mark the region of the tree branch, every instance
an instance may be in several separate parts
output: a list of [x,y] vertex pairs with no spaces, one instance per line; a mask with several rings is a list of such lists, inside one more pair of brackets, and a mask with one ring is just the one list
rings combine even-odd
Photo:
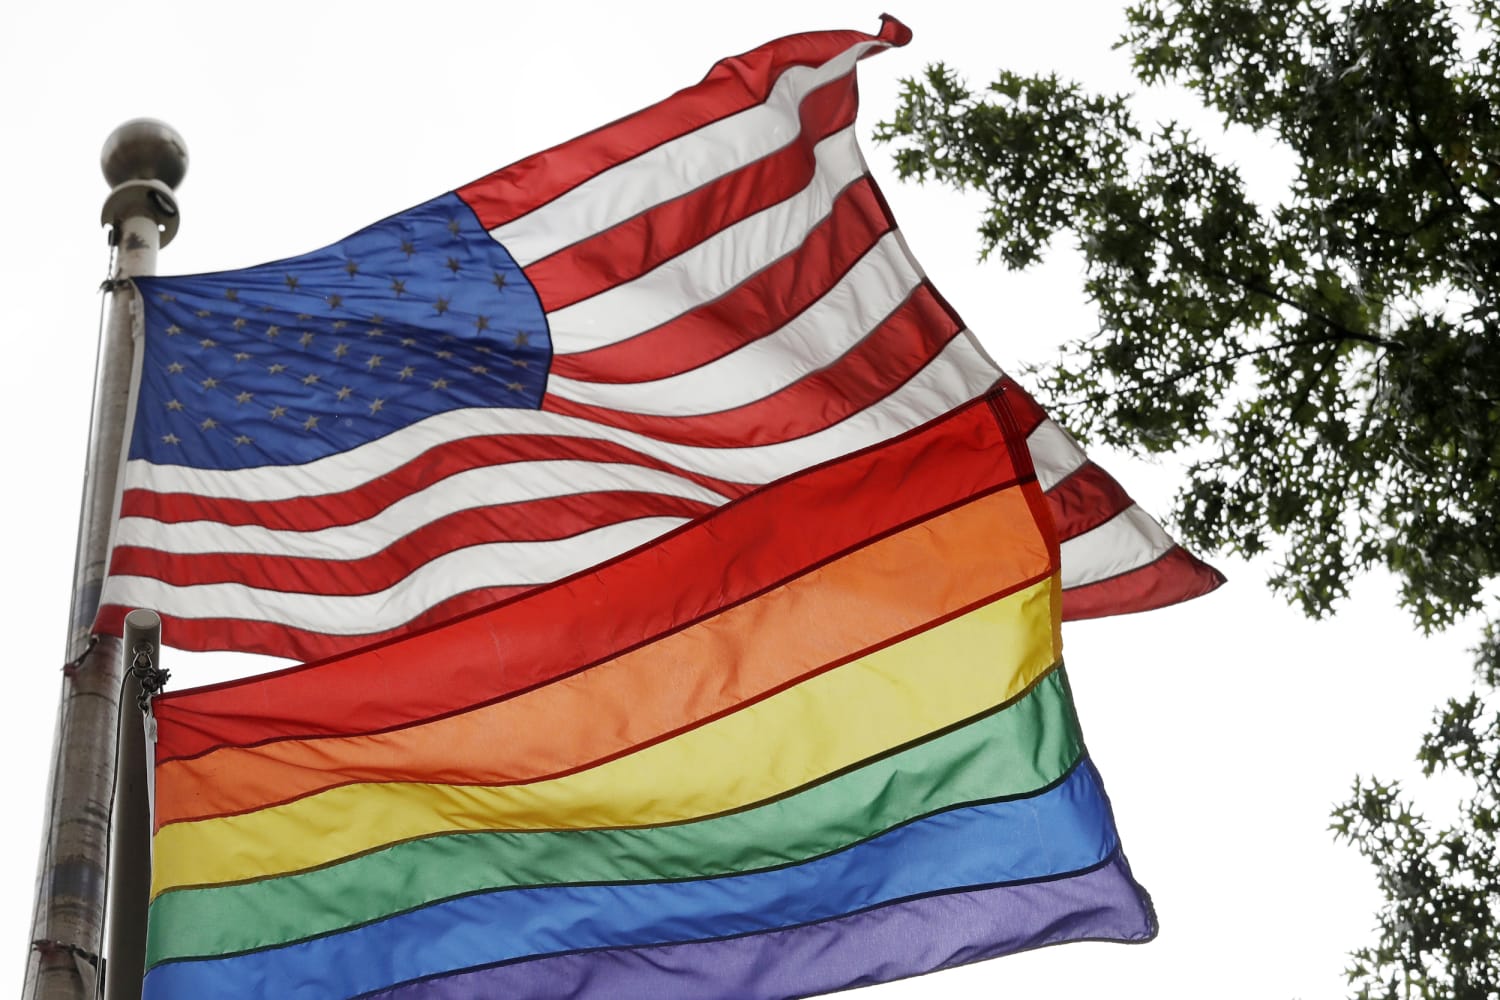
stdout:
[[[1333,337],[1322,336],[1304,338],[1236,351],[1225,357],[1184,368],[1164,378],[1091,394],[1069,400],[1058,401],[1056,405],[1066,407],[1098,403],[1117,396],[1135,394],[1168,386],[1208,370],[1226,367],[1248,358],[1284,350],[1313,346],[1332,345],[1349,340],[1368,342],[1370,338],[1337,336]],[[1380,346],[1392,346],[1387,342],[1379,342]]]
[[1447,163],[1421,125],[1420,116],[1417,110],[1417,99],[1412,83],[1410,61],[1404,48],[1398,48],[1398,60],[1402,70],[1402,87],[1406,95],[1408,104],[1408,117],[1414,137],[1423,150],[1433,161],[1453,196],[1461,203],[1466,201],[1464,188],[1468,187],[1479,197],[1493,208],[1500,207],[1500,203],[1478,185],[1464,185],[1456,180]]
[[1148,232],[1180,254],[1191,259],[1202,274],[1212,277],[1245,291],[1263,296],[1295,310],[1312,319],[1320,321],[1330,328],[1339,332],[1341,339],[1357,341],[1388,348],[1395,346],[1393,342],[1377,335],[1355,330],[1306,304],[1294,299],[1264,282],[1253,282],[1211,265],[1199,255],[1169,235],[1161,231],[1143,218],[1140,223]]

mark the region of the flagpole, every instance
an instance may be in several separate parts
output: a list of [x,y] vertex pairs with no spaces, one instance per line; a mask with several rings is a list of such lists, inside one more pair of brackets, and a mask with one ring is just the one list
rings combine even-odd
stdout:
[[149,863],[149,831],[146,826],[143,740],[120,739],[126,757],[118,760],[116,732],[141,727],[133,696],[121,701],[124,671],[118,638],[91,636],[103,584],[130,398],[138,300],[130,278],[154,273],[157,251],[175,236],[178,222],[174,189],[185,173],[188,153],[180,136],[164,123],[141,118],[121,125],[106,140],[100,163],[111,189],[101,214],[116,255],[107,289],[109,313],[100,333],[62,684],[28,962],[22,996],[28,1000],[82,1000],[98,996],[101,977],[112,800],[118,798],[115,827],[117,859],[137,877],[120,879],[132,899],[114,891],[111,952],[116,961],[142,966],[146,884],[140,873]]
[[103,995],[106,1000],[140,1000],[145,968],[145,940],[151,879],[149,774],[144,719],[137,709],[142,702],[143,671],[156,680],[153,693],[167,677],[161,666],[161,621],[154,611],[139,609],[129,612],[124,619],[121,661],[124,678],[120,708],[122,724],[118,727],[117,764],[107,904],[106,962]]

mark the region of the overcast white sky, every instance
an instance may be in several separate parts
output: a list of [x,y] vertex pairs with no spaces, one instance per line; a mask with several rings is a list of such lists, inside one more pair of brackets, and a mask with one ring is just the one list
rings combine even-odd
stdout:
[[[786,33],[825,28],[876,29],[881,5],[819,0],[764,0],[748,6],[677,3],[330,2],[12,4],[0,18],[0,92],[6,94],[0,166],[6,197],[0,313],[5,342],[0,413],[8,457],[4,509],[11,531],[1,580],[7,617],[8,723],[0,737],[12,787],[0,868],[0,989],[22,975],[69,595],[105,246],[97,217],[106,189],[97,166],[100,144],[119,122],[142,115],[167,119],[185,136],[193,159],[180,195],[182,232],[159,260],[162,274],[238,267],[307,250],[696,82],[713,61]],[[1328,810],[1357,772],[1404,776],[1432,707],[1466,687],[1472,628],[1424,641],[1394,607],[1389,581],[1364,581],[1336,621],[1309,623],[1264,591],[1266,568],[1218,558],[1231,583],[1207,598],[1150,615],[1069,626],[1064,639],[1085,735],[1111,793],[1126,852],[1157,905],[1163,932],[1148,946],[1073,944],[867,991],[872,998],[1012,995],[1261,998],[1340,996],[1345,952],[1366,939],[1377,897],[1366,864],[1327,835]],[[1129,89],[1128,57],[1109,48],[1124,26],[1121,4],[1088,0],[983,3],[924,0],[889,10],[914,28],[913,43],[863,63],[861,121],[868,159],[923,267],[1004,367],[1049,358],[1058,342],[1093,330],[1074,257],[1062,246],[1047,266],[1018,276],[976,262],[975,199],[897,184],[869,129],[894,106],[897,80],[940,58],[980,81],[999,68],[1058,72],[1102,89]],[[1162,513],[1179,478],[1174,467],[1096,454],[1148,508]],[[1259,190],[1275,196],[1279,159],[1265,142],[1243,134],[1215,139],[1239,158]],[[187,654],[168,654],[176,687],[208,678],[210,668]],[[1191,101],[1166,93],[1145,101],[1147,115],[1190,117]]]

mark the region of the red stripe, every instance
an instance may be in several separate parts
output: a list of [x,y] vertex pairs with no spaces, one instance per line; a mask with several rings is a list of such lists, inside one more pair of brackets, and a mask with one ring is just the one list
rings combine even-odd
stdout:
[[703,366],[780,329],[827,293],[894,225],[882,211],[867,176],[851,184],[836,199],[829,215],[813,228],[798,249],[750,277],[728,293],[658,327],[623,342],[577,354],[554,356],[551,371],[572,380],[605,383],[632,383],[658,380]]
[[738,222],[797,194],[815,181],[815,144],[854,123],[858,102],[853,72],[808,94],[799,110],[800,132],[782,149],[527,266],[524,271],[546,311],[556,311],[639,277]]
[[[1127,493],[1111,475],[1091,461],[1087,461],[1045,492],[1060,539],[1065,541],[1082,534],[1108,521],[1134,503]],[[1017,419],[1022,436],[1029,436],[1048,416],[1031,395],[1008,376],[1002,376],[1000,383]]]
[[528,214],[605,170],[714,122],[764,102],[782,73],[794,66],[818,66],[859,44],[877,40],[899,47],[911,39],[910,32],[898,21],[883,15],[878,37],[855,31],[814,32],[786,37],[715,64],[702,82],[650,107],[492,173],[455,192],[473,208],[484,228],[492,229]]
[[832,364],[750,404],[716,413],[682,417],[635,414],[549,396],[544,399],[543,409],[622,428],[664,441],[712,447],[746,447],[791,440],[821,431],[878,402],[921,371],[960,330],[951,315],[925,282],[877,328]]
[[998,383],[1005,393],[1011,405],[1023,437],[1028,436],[1049,416],[1027,391],[1007,375],[1002,375]]
[[1120,485],[1100,467],[1089,460],[1045,493],[1060,539],[1066,540],[1082,534],[1105,523],[1134,503]]
[[1147,565],[1110,578],[1063,591],[1063,619],[1078,620],[1151,610],[1191,599],[1210,592],[1226,581],[1223,575],[1175,544],[1161,557]]
[[142,517],[170,523],[204,520],[233,525],[262,525],[273,530],[308,531],[358,523],[374,516],[395,503],[453,475],[478,468],[533,461],[566,460],[629,465],[669,472],[726,497],[738,497],[753,487],[691,472],[619,444],[590,438],[532,435],[498,435],[462,438],[441,443],[411,461],[362,485],[340,493],[271,501],[246,501],[181,493],[163,494],[137,488],[124,492],[121,517]]
[[[599,492],[464,510],[424,524],[382,550],[360,559],[340,560],[233,553],[172,554],[134,546],[117,547],[111,558],[111,574],[148,576],[178,586],[231,583],[280,592],[346,596],[370,594],[389,589],[422,566],[453,551],[477,545],[505,542],[544,542],[569,538],[603,526],[652,517],[696,518],[716,508],[711,504],[668,495],[620,492]],[[495,576],[504,577],[504,566],[496,566]]]
[[[898,438],[788,478],[750,494],[625,555],[554,584],[435,629],[364,649],[313,669],[297,668],[254,679],[267,717],[250,715],[231,684],[190,690],[157,699],[156,712],[164,721],[158,759],[195,754],[218,744],[242,744],[274,737],[370,731],[463,709],[483,690],[489,698],[529,687],[617,653],[735,603],[895,528],[1015,480],[1001,429],[984,399]],[[564,627],[581,609],[594,609],[600,628]],[[776,525],[774,544],[765,544],[769,525]],[[723,553],[737,553],[726,567]]]

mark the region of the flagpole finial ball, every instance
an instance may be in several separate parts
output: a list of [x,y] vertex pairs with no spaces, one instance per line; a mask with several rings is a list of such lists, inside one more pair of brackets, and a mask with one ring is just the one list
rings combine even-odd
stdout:
[[101,153],[101,166],[107,182],[113,187],[135,180],[156,180],[175,190],[187,171],[188,159],[187,147],[181,135],[169,125],[156,119],[140,118],[128,121],[117,127],[106,140]]

